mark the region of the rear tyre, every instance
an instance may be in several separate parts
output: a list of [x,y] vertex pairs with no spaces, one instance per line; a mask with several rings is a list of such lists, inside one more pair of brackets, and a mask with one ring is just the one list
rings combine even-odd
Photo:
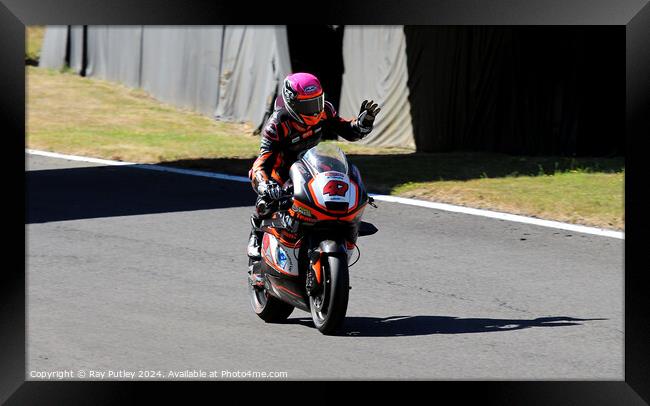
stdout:
[[349,277],[347,261],[335,256],[328,256],[327,262],[327,266],[323,267],[323,286],[318,295],[314,296],[310,296],[310,305],[313,322],[320,332],[326,335],[331,335],[336,333],[344,320],[346,315],[349,295]]
[[270,295],[265,288],[253,286],[249,281],[248,285],[251,304],[254,312],[267,323],[277,323],[285,321],[290,316],[294,309],[294,306],[290,305],[275,298]]

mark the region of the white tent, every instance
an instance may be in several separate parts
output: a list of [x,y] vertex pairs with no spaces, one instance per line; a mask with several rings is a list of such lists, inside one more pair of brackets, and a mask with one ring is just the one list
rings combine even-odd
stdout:
[[377,102],[382,109],[377,119],[372,135],[359,142],[366,144],[380,146],[397,146],[415,149],[415,144],[410,112],[407,66],[405,47],[406,42],[402,26],[346,26],[343,39],[343,55],[345,67],[341,96],[340,114],[345,117],[354,117],[359,113],[360,103],[365,99]]

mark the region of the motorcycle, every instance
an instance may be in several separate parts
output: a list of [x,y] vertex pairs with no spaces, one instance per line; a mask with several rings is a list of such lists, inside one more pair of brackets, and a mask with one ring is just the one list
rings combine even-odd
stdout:
[[283,187],[285,194],[281,199],[273,201],[261,201],[258,209],[263,213],[274,213],[271,217],[262,221],[261,260],[249,259],[249,291],[252,308],[257,315],[266,322],[274,323],[286,320],[296,307],[310,313],[314,324],[320,332],[327,335],[336,333],[344,320],[347,310],[349,294],[349,267],[356,247],[356,237],[371,235],[378,231],[374,225],[360,220],[367,204],[377,207],[366,191],[357,168],[348,162],[344,153],[333,144],[321,143],[300,155],[289,171],[289,179]]

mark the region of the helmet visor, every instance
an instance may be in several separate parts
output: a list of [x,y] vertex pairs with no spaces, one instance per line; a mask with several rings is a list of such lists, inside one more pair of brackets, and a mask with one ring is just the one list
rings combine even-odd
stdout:
[[301,99],[295,100],[293,107],[296,113],[306,116],[316,116],[320,114],[324,109],[324,94],[322,94],[315,98],[299,100]]

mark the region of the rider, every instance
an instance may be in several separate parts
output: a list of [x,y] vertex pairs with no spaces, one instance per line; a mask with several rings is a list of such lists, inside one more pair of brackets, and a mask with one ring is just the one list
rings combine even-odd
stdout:
[[324,99],[324,93],[318,78],[308,73],[294,73],[285,78],[281,97],[276,98],[274,111],[262,129],[260,153],[249,172],[253,188],[258,194],[255,211],[251,217],[252,228],[247,251],[250,258],[260,259],[261,221],[272,214],[261,211],[261,203],[268,203],[281,197],[283,192],[282,186],[287,179],[290,166],[297,160],[298,154],[318,144],[324,133],[334,133],[349,141],[354,141],[364,138],[372,130],[374,120],[380,109],[376,103],[364,101],[357,118],[353,120],[346,120],[338,116],[332,104]]

